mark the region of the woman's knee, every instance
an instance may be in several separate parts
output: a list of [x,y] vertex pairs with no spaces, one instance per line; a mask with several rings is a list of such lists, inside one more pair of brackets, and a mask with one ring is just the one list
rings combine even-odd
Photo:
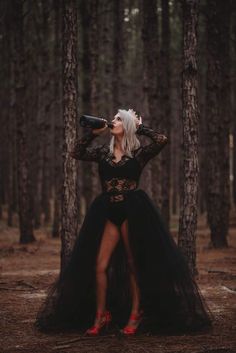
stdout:
[[96,265],[96,274],[98,275],[105,274],[107,269],[107,263],[103,261],[98,261]]

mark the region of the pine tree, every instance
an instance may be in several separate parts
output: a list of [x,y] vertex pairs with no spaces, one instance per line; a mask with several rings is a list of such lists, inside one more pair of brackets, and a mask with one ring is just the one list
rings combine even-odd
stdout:
[[71,151],[75,143],[76,138],[77,100],[78,93],[77,80],[78,75],[77,70],[77,15],[76,0],[69,0],[63,3],[63,35],[62,39],[63,45],[63,106],[64,128],[64,149],[63,153],[64,157],[63,166],[63,181],[62,204],[62,219],[61,238],[62,242],[61,257],[61,271],[62,273],[69,259],[77,233],[78,219],[77,174],[76,161],[70,157],[68,151]]
[[13,12],[14,34],[14,66],[15,88],[15,113],[17,129],[17,170],[19,214],[20,236],[20,243],[28,243],[35,240],[33,233],[32,216],[30,208],[29,181],[29,155],[27,139],[27,118],[25,106],[25,95],[26,91],[25,80],[25,64],[24,32],[23,13],[23,0],[13,0]]
[[181,210],[179,224],[179,234],[178,243],[188,261],[189,267],[192,273],[196,273],[196,239],[197,217],[197,207],[199,166],[198,165],[198,125],[199,117],[198,108],[197,77],[198,71],[196,58],[197,54],[198,41],[197,32],[198,10],[199,0],[183,0],[183,74],[182,79],[183,129],[183,203],[181,206]]

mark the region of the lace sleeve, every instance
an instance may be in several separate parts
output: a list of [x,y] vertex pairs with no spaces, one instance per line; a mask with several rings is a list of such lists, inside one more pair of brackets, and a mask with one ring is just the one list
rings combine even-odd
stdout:
[[92,147],[88,147],[91,142],[98,136],[97,134],[93,134],[92,130],[90,130],[82,137],[77,141],[75,145],[73,150],[70,152],[70,156],[73,158],[80,160],[86,161],[90,161],[99,162],[102,148],[103,148],[103,144],[102,146]]
[[153,140],[150,144],[143,146],[140,147],[137,151],[135,155],[136,160],[138,161],[142,168],[143,167],[144,167],[147,162],[152,158],[158,154],[166,144],[168,142],[168,138],[164,135],[158,132],[159,131],[154,131],[152,128],[145,126],[141,123],[136,131],[137,136],[138,135],[144,135],[149,137]]

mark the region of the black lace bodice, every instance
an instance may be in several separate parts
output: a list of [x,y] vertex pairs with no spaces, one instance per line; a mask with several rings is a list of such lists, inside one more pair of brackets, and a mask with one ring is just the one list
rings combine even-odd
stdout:
[[113,194],[112,201],[117,201],[122,200],[122,193],[133,189],[137,188],[141,172],[148,161],[159,153],[168,141],[167,137],[157,131],[155,131],[151,128],[141,124],[136,131],[136,135],[144,135],[150,137],[152,141],[151,143],[140,147],[133,151],[133,157],[124,154],[120,160],[116,162],[114,154],[111,153],[108,145],[106,144],[100,145],[96,147],[89,147],[90,144],[98,135],[93,134],[92,129],[81,138],[77,142],[74,149],[70,154],[73,158],[85,161],[91,161],[99,163],[99,174],[103,191]]

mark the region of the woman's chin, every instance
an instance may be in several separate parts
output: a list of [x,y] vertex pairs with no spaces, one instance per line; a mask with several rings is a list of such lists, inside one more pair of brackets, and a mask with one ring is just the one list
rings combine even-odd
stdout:
[[110,130],[110,132],[112,135],[113,136],[119,136],[123,137],[124,133],[123,132],[115,131]]

